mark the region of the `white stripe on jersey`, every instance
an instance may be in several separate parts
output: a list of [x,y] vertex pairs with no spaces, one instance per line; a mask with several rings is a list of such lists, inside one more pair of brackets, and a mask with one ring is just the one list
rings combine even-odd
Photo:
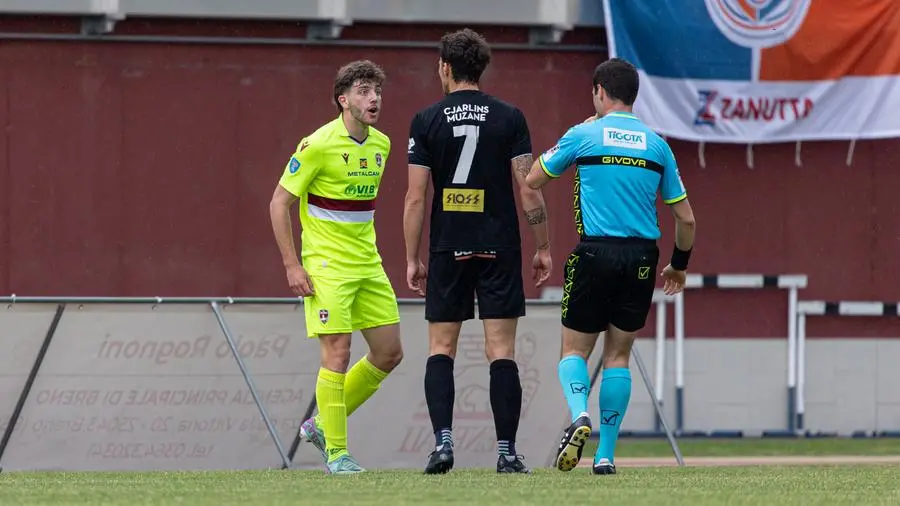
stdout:
[[308,203],[307,207],[309,215],[319,219],[338,222],[359,223],[371,222],[374,218],[374,210],[362,211],[348,211],[328,210]]

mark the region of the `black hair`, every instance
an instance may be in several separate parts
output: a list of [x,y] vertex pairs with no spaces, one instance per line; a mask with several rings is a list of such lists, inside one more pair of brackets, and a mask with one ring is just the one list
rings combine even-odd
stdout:
[[452,70],[453,78],[456,82],[466,82],[474,84],[478,84],[483,73],[491,60],[491,53],[489,45],[483,36],[468,28],[444,35],[441,40],[440,47],[440,57],[443,62],[449,64]]
[[639,77],[636,68],[628,61],[618,58],[612,58],[598,65],[595,69],[593,76],[593,90],[596,95],[598,87],[602,88],[611,99],[618,100],[628,106],[632,106],[637,97],[639,89]]

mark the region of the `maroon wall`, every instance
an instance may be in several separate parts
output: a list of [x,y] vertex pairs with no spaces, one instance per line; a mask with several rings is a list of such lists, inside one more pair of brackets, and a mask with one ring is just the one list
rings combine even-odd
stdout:
[[[405,286],[401,220],[406,178],[405,156],[408,122],[415,111],[439,98],[435,50],[394,48],[5,41],[0,44],[0,115],[6,133],[0,137],[0,189],[0,293],[23,295],[289,296],[268,219],[267,202],[285,163],[300,137],[336,115],[329,97],[336,68],[350,59],[369,58],[382,65],[388,74],[381,128],[394,141],[377,207],[377,230],[386,268],[401,298],[411,296]],[[694,272],[765,273],[806,273],[811,280],[801,299],[897,300],[900,263],[900,201],[894,197],[900,185],[900,140],[858,142],[852,166],[845,165],[848,142],[803,143],[801,168],[794,165],[794,144],[755,146],[755,169],[746,167],[746,146],[706,145],[706,168],[699,168],[697,144],[672,141],[698,219],[698,242],[692,265]],[[488,91],[521,107],[529,120],[536,154],[551,145],[568,127],[590,114],[590,70],[606,56],[595,52],[531,51],[498,51],[482,85]],[[786,333],[786,296],[780,291],[690,292],[689,336],[778,336]],[[303,36],[290,24],[205,23],[128,21],[117,32],[222,35]],[[567,253],[574,243],[570,174],[545,190],[553,232],[556,285]],[[853,322],[815,318],[810,323],[810,335],[900,335],[898,324],[875,319]],[[345,39],[437,40],[444,28],[365,26],[346,29]],[[69,31],[75,25],[65,20],[17,21],[9,25],[28,31]],[[661,208],[663,259],[669,256],[673,228],[666,209]],[[491,41],[522,41],[524,30],[487,30]],[[570,35],[571,42],[601,44],[603,34],[587,32]]]

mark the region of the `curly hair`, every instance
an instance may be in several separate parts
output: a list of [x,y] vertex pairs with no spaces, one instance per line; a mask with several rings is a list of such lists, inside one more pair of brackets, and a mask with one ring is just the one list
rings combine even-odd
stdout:
[[440,59],[451,66],[453,78],[456,82],[466,82],[474,84],[478,84],[483,73],[491,60],[491,53],[489,45],[483,36],[468,28],[446,34],[442,37],[440,45]]
[[358,81],[362,83],[373,84],[376,86],[382,86],[386,79],[386,75],[382,68],[371,61],[367,60],[359,60],[348,63],[339,69],[335,78],[333,100],[340,114],[343,110],[338,97],[345,93]]
[[596,66],[593,77],[593,92],[598,93],[598,87],[602,87],[610,98],[620,101],[629,106],[633,105],[637,97],[639,89],[639,74],[633,65],[627,61],[619,58],[612,58]]

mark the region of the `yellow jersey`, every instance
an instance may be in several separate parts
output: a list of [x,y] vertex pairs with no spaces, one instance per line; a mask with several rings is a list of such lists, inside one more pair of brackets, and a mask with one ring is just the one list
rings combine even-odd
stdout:
[[390,151],[390,140],[385,134],[370,126],[367,138],[362,143],[351,137],[340,116],[301,140],[284,170],[279,182],[284,189],[300,199],[301,257],[304,268],[312,275],[349,279],[360,279],[378,276],[383,273],[382,260],[377,248],[374,224],[375,201]]

